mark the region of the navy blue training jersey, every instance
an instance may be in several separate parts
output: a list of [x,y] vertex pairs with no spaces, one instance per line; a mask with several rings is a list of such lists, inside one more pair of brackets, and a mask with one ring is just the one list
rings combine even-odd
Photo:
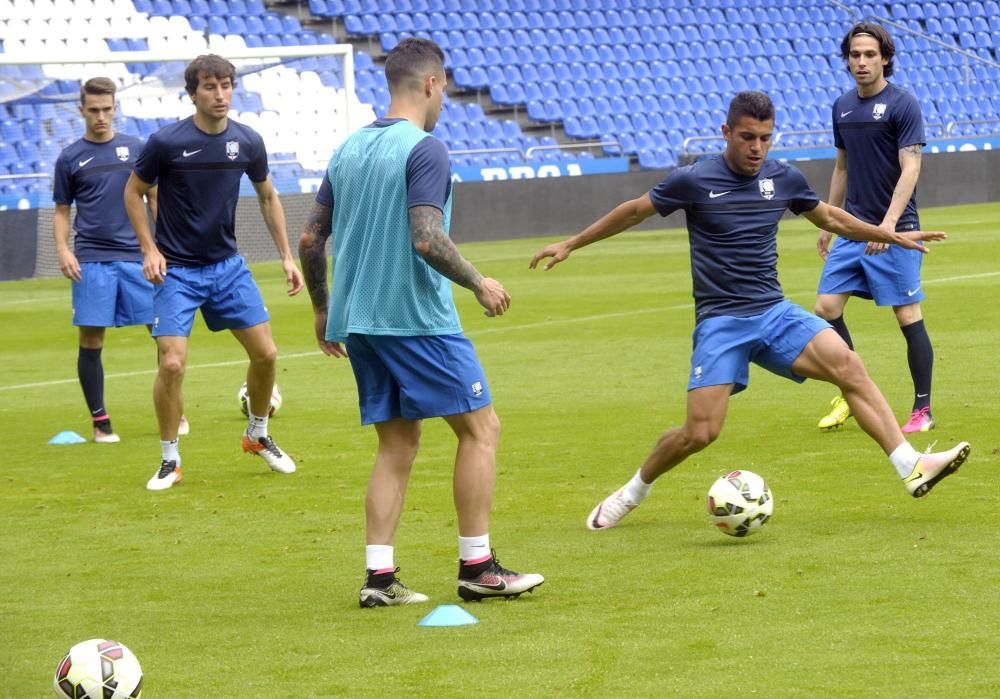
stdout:
[[141,261],[142,257],[139,245],[125,209],[123,194],[126,182],[136,159],[143,150],[143,142],[135,137],[116,132],[110,142],[98,143],[81,138],[63,149],[55,163],[53,201],[57,204],[76,205],[74,248],[77,259],[82,262]]
[[158,219],[156,223],[156,244],[168,263],[179,266],[202,266],[215,263],[236,255],[235,214],[242,175],[246,173],[251,181],[257,183],[265,181],[269,173],[263,137],[249,127],[229,119],[225,130],[218,134],[207,134],[196,127],[192,116],[153,133],[135,167],[135,174],[145,182],[158,184]]
[[650,191],[651,202],[663,217],[679,209],[685,210],[690,246],[690,256],[697,321],[716,316],[748,317],[761,314],[784,297],[777,275],[777,250],[776,237],[779,221],[787,208],[797,215],[815,209],[821,201],[799,170],[785,163],[766,160],[757,176],[749,177],[733,173],[720,155],[677,169]]
[[[832,117],[835,147],[846,151],[848,177],[845,210],[864,221],[876,225],[881,223],[890,205],[893,193],[901,173],[898,151],[907,146],[925,144],[923,121],[919,105],[915,97],[906,91],[890,83],[883,91],[872,97],[860,98],[855,88],[847,92],[834,101]],[[919,230],[915,191],[897,223],[897,230]]]
[[[407,208],[424,205],[433,206],[443,211],[451,190],[451,168],[446,145],[436,138],[432,137],[424,139],[414,147],[407,161]],[[335,198],[327,172],[325,173],[315,198],[316,202],[329,208],[334,208]],[[402,120],[400,119],[379,119],[364,128],[384,128]]]

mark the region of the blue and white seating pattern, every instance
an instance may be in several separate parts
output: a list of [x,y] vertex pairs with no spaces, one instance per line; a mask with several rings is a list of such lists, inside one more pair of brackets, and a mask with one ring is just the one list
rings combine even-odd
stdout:
[[[829,110],[833,99],[852,84],[839,57],[839,41],[857,16],[885,17],[995,64],[973,63],[964,71],[966,58],[953,50],[903,32],[894,32],[899,53],[894,81],[914,91],[922,101],[928,123],[981,120],[1000,113],[996,101],[1000,79],[996,66],[1000,44],[1000,9],[995,1],[880,2],[858,5],[856,16],[823,0],[707,0],[701,4],[674,0],[485,0],[474,5],[454,0],[309,0],[310,11],[321,17],[341,17],[349,34],[378,36],[383,49],[390,49],[404,36],[425,36],[445,48],[456,85],[489,93],[495,105],[526,106],[530,118],[543,123],[562,123],[568,137],[616,140],[643,165],[666,168],[676,163],[677,150],[685,137],[717,135],[729,98],[740,89],[762,89],[770,93],[779,109],[779,130],[820,131],[786,138],[785,145],[808,146],[831,144]],[[955,134],[998,129],[995,123],[960,125]]]

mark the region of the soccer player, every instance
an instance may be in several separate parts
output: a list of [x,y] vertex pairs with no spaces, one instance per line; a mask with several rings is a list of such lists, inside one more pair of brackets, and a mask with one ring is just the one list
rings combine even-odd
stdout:
[[822,320],[785,299],[777,277],[777,225],[786,209],[804,216],[816,226],[851,239],[877,241],[926,252],[920,241],[944,239],[944,233],[919,231],[895,232],[862,221],[819,200],[799,170],[785,163],[766,160],[774,126],[774,107],[767,94],[741,91],[731,102],[722,132],[727,144],[723,155],[677,169],[645,195],[624,202],[577,235],[539,250],[529,263],[532,268],[547,257],[546,270],[567,259],[573,250],[624,231],[656,213],[665,216],[681,208],[687,213],[696,320],[684,425],[665,432],[641,467],[628,482],[597,505],[587,519],[587,527],[597,531],[615,526],[647,496],[654,481],[688,457],[706,448],[721,432],[731,395],[748,387],[750,361],[778,375],[800,382],[811,377],[838,385],[860,425],[883,448],[911,496],[921,497],[963,463],[971,448],[965,441],[942,453],[920,454],[906,441],[885,399],[869,377],[859,356]]
[[[488,527],[495,482],[495,457],[500,429],[484,374],[470,341],[464,336],[452,296],[451,281],[471,291],[490,317],[507,312],[511,298],[499,281],[485,277],[460,254],[448,236],[451,205],[451,175],[446,146],[429,134],[438,121],[447,84],[441,49],[433,41],[407,37],[390,52],[384,67],[392,101],[386,116],[353,134],[334,154],[300,240],[299,251],[315,314],[315,332],[320,347],[327,355],[349,358],[357,383],[362,424],[374,424],[379,445],[366,496],[366,578],[358,598],[362,608],[427,602],[427,596],[407,588],[396,576],[393,543],[413,462],[418,452],[423,418],[442,417],[458,437],[452,492],[458,516],[459,552],[458,594],[465,600],[516,596],[543,583],[541,574],[519,574],[501,566],[491,548]],[[333,233],[333,293],[327,289],[325,244]]]
[[[152,284],[143,277],[141,250],[123,205],[122,192],[133,163],[143,148],[143,142],[135,137],[115,132],[113,124],[116,108],[116,84],[108,77],[94,77],[82,84],[80,110],[85,126],[84,136],[60,152],[55,165],[53,198],[55,205],[53,226],[56,250],[61,271],[72,282],[73,324],[79,327],[78,376],[93,422],[93,438],[96,443],[119,443],[104,401],[104,373],[102,355],[106,328],[139,325],[151,326],[153,321]],[[71,207],[75,201],[77,212],[72,228],[75,232],[73,250],[69,245],[71,230]],[[147,193],[150,209],[155,219],[156,191],[154,187]],[[178,433],[186,434],[190,428],[182,415]]]
[[[277,351],[272,336],[268,313],[252,275],[236,249],[235,216],[241,177],[246,172],[255,190],[264,220],[280,256],[290,295],[298,294],[304,283],[290,251],[281,201],[269,178],[265,146],[258,132],[227,117],[236,80],[234,65],[218,55],[201,55],[185,68],[185,87],[195,107],[195,114],[153,134],[136,163],[125,189],[125,204],[143,253],[143,272],[155,287],[153,334],[159,346],[160,364],[154,387],[154,399],[159,425],[162,461],[146,485],[149,490],[165,490],[181,480],[176,424],[183,408],[182,386],[194,313],[199,308],[210,331],[230,330],[246,351],[250,361],[246,378],[250,400],[248,426],[242,438],[243,451],[262,457],[271,469],[284,474],[296,471],[294,461],[274,443],[268,432],[268,413],[274,378]],[[158,215],[154,240],[142,206],[142,196],[158,183]]]
[[[863,22],[852,26],[841,43],[841,54],[857,85],[834,101],[832,120],[837,155],[831,182],[829,202],[889,232],[920,229],[915,194],[925,140],[921,111],[915,96],[885,80],[893,74],[894,43],[886,30],[878,24]],[[935,426],[931,413],[931,388],[934,351],[923,320],[920,302],[925,298],[920,277],[922,253],[893,245],[879,255],[865,254],[881,244],[840,238],[830,249],[831,231],[821,231],[816,245],[824,263],[814,312],[829,322],[852,350],[854,345],[843,315],[847,301],[852,295],[874,300],[876,306],[891,306],[906,342],[908,364],[914,388],[912,412],[902,432],[926,432]],[[832,410],[818,422],[820,430],[839,429],[852,414],[849,404],[839,395],[832,400]]]

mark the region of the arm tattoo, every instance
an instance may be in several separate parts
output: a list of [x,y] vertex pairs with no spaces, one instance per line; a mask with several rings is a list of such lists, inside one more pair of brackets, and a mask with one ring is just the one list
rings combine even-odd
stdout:
[[325,247],[332,230],[332,209],[315,202],[304,225],[299,244],[299,255],[305,281],[315,310],[322,311],[328,308],[328,292],[326,276],[326,260]]
[[442,212],[433,206],[417,206],[409,209],[409,216],[412,238],[415,250],[431,267],[447,278],[465,288],[475,290],[483,276],[464,258],[444,231]]
[[923,146],[919,144],[913,144],[915,145],[906,146],[900,149],[900,155],[903,157],[910,157],[918,159],[921,159]]

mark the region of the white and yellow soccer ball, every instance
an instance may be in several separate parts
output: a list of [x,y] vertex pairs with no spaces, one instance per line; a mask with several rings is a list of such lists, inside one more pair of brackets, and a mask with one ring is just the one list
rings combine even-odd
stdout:
[[707,500],[708,513],[712,522],[720,531],[731,536],[744,537],[757,532],[771,517],[774,505],[772,493],[763,478],[757,474],[746,470],[736,470],[718,478],[709,489]]
[[84,697],[99,699],[139,699],[142,693],[143,675],[138,659],[127,647],[117,641],[101,639],[91,639],[74,645],[57,666],[53,684],[56,696],[62,699],[78,699]]
[[[281,407],[283,402],[282,395],[277,384],[275,383],[272,390],[269,413],[269,417],[273,417]],[[238,401],[242,412],[245,416],[249,416],[249,399],[247,391],[247,385],[244,381],[238,392]]]

